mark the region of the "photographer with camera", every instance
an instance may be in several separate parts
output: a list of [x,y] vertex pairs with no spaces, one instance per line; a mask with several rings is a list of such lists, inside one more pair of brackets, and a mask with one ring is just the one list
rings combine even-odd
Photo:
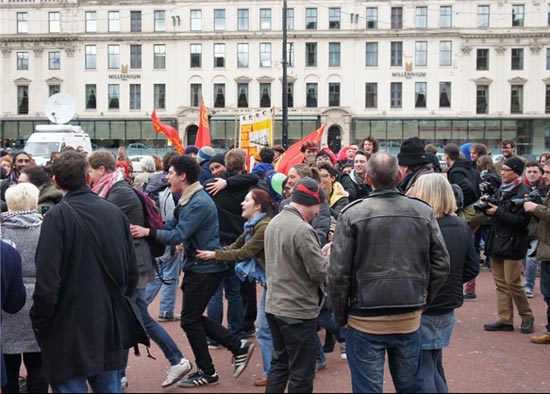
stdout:
[[515,304],[522,319],[521,332],[527,334],[534,331],[534,317],[521,282],[521,274],[523,263],[529,244],[527,228],[530,218],[521,205],[517,205],[512,202],[513,199],[523,198],[531,192],[528,187],[524,185],[522,176],[525,165],[519,157],[512,157],[504,162],[501,168],[502,184],[494,196],[496,201],[489,202],[485,214],[493,217],[494,222],[487,239],[485,252],[491,259],[491,268],[496,287],[498,322],[484,324],[485,331],[513,331],[513,305]]

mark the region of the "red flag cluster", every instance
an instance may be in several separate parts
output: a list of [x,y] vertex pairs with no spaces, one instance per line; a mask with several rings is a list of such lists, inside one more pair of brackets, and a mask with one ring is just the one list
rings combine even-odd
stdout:
[[176,129],[171,126],[161,122],[156,113],[156,109],[152,111],[151,118],[154,130],[158,133],[161,133],[167,136],[168,140],[172,142],[176,150],[182,154],[186,151],[179,136],[179,134]]
[[287,174],[291,167],[297,164],[302,163],[304,157],[301,151],[302,145],[306,142],[311,141],[318,145],[320,142],[324,133],[326,125],[322,125],[321,127],[305,137],[301,140],[297,142],[290,146],[282,156],[278,162],[276,170],[282,173]]
[[208,116],[208,111],[204,103],[204,99],[201,99],[200,110],[200,115],[198,131],[196,137],[195,141],[195,145],[199,148],[206,146],[211,146],[210,130]]

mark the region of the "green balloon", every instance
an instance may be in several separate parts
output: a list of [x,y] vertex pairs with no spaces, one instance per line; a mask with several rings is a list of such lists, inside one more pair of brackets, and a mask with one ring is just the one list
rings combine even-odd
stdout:
[[275,192],[282,196],[283,188],[283,183],[286,179],[287,177],[282,173],[275,173],[271,178],[271,186]]

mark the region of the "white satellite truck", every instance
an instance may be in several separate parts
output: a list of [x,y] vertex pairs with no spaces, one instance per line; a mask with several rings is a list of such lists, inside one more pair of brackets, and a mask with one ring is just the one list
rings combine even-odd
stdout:
[[50,96],[45,105],[45,111],[50,121],[55,124],[41,125],[36,125],[35,131],[27,140],[24,150],[31,154],[37,165],[44,165],[50,158],[51,153],[56,152],[60,152],[65,146],[70,146],[76,149],[80,146],[88,153],[92,153],[92,147],[89,135],[85,133],[80,126],[65,124],[73,118],[75,110],[75,101],[73,97],[65,93],[58,93]]

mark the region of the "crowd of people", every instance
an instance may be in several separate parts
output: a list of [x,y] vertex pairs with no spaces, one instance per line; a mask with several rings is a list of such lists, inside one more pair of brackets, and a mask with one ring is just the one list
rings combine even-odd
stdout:
[[[303,160],[281,175],[276,164],[285,155],[282,146],[262,147],[250,169],[245,151],[237,148],[218,154],[213,148],[188,146],[183,155],[171,150],[162,157],[144,156],[136,170],[122,148],[116,154],[100,150],[89,154],[70,148],[53,155],[45,166],[36,166],[28,153],[0,154],[0,183],[2,251],[2,390],[19,393],[21,362],[26,366],[26,392],[88,392],[121,392],[130,386],[125,372],[131,347],[115,309],[121,298],[131,300],[149,338],[159,346],[169,367],[159,386],[191,388],[220,383],[212,352],[224,348],[232,352],[233,376],[237,379],[247,367],[255,348],[260,347],[263,374],[253,382],[268,392],[312,392],[315,374],[328,367],[326,355],[338,346],[340,357],[348,362],[354,392],[382,392],[386,352],[394,387],[399,392],[448,392],[442,350],[450,345],[456,310],[466,301],[477,301],[475,281],[480,270],[491,271],[495,283],[498,320],[483,325],[485,331],[514,331],[514,310],[520,317],[520,333],[533,334],[536,325],[528,300],[534,296],[537,275],[547,308],[547,332],[530,338],[534,344],[550,344],[550,197],[550,153],[541,154],[540,161],[528,161],[515,154],[515,141],[506,139],[501,142],[503,159],[495,164],[485,145],[478,143],[442,146],[445,164],[436,159],[437,148],[413,137],[403,141],[397,156],[380,151],[378,141],[370,136],[358,145],[345,146],[337,153],[308,141],[302,147]],[[178,321],[194,354],[186,356],[160,323]],[[164,226],[151,227],[140,194],[147,195],[158,208]],[[183,291],[181,311],[175,311],[178,285]],[[160,294],[158,314],[148,306]],[[152,256],[153,244],[163,245],[158,257]],[[227,301],[224,326],[224,295]]]

